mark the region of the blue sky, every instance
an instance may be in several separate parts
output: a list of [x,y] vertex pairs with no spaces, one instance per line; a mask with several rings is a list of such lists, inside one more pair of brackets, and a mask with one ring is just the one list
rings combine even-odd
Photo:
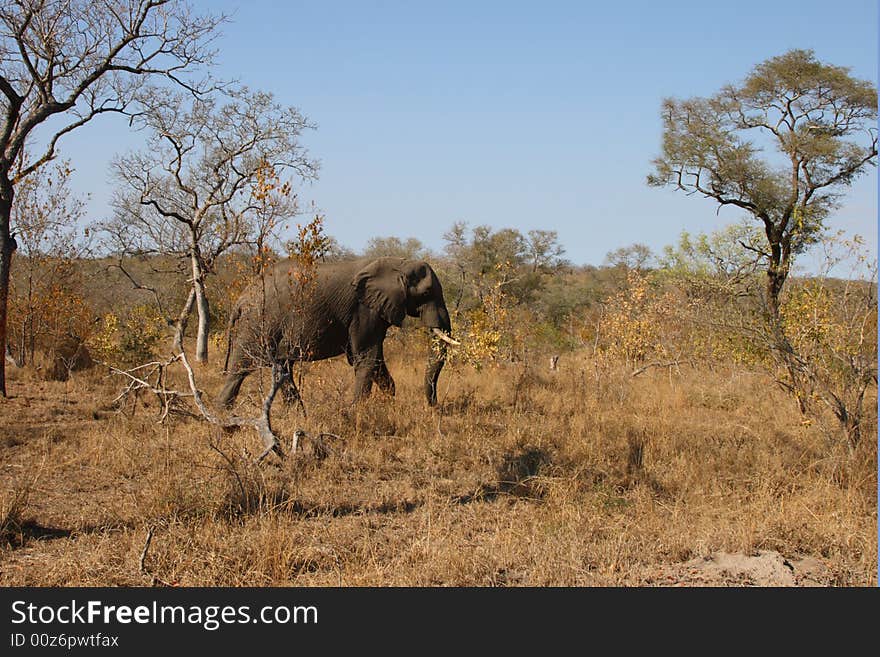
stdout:
[[[813,48],[821,61],[851,67],[853,75],[877,82],[878,12],[876,0],[695,2],[440,2],[223,2],[195,2],[197,8],[235,13],[217,44],[220,51],[217,75],[273,92],[281,102],[298,106],[319,128],[306,134],[303,141],[321,164],[320,180],[300,190],[301,199],[314,202],[326,215],[326,230],[350,248],[360,249],[372,235],[413,236],[439,251],[443,233],[457,220],[502,227],[555,229],[575,264],[600,264],[608,250],[640,241],[659,251],[682,231],[710,230],[740,218],[740,212],[726,209],[717,216],[712,202],[644,184],[661,141],[660,104],[663,98],[712,94],[725,83],[741,80],[755,64],[793,48]],[[98,121],[62,142],[62,153],[74,161],[76,190],[90,193],[89,211],[96,220],[107,214],[110,195],[108,164],[114,153],[140,145],[143,136],[129,133],[121,121]],[[862,234],[874,247],[877,241],[877,175],[875,170],[855,184],[829,225]]]

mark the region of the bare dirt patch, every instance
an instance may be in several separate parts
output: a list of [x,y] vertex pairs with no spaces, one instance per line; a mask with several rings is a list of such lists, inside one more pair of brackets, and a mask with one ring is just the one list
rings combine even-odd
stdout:
[[646,569],[637,580],[639,584],[661,586],[711,586],[814,587],[832,585],[834,577],[830,569],[818,559],[808,556],[788,559],[778,552],[770,550],[760,550],[752,554],[718,552],[708,556],[696,558],[680,564],[661,565]]

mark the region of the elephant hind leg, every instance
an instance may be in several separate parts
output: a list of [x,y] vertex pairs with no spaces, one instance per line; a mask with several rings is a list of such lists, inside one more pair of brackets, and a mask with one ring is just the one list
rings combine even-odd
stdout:
[[373,377],[374,367],[368,367],[355,365],[355,380],[353,402],[356,403],[368,397],[370,393],[373,381]]
[[293,374],[293,364],[288,360],[283,367],[286,374],[282,388],[282,395],[284,403],[288,405],[295,403],[299,405],[300,410],[305,417],[306,412],[303,400],[299,391],[294,381]]
[[238,370],[228,374],[223,388],[217,398],[216,403],[222,408],[228,409],[236,399],[245,378],[251,372],[248,370]]

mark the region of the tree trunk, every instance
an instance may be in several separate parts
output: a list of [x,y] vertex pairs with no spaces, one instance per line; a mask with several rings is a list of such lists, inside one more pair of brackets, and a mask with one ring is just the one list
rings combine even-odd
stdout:
[[11,214],[13,195],[12,186],[7,180],[4,189],[0,190],[0,351],[4,356],[0,360],[0,396],[7,397],[6,380],[7,326],[7,314],[12,260],[13,254],[17,247],[16,241],[10,231]]
[[786,276],[778,272],[775,267],[771,266],[767,272],[766,291],[768,315],[771,322],[778,322],[780,307],[779,298]]
[[190,290],[183,308],[174,325],[175,329],[174,338],[172,348],[174,355],[179,354],[183,349],[183,341],[188,323],[188,320],[193,308],[195,300],[195,287],[193,286]]
[[771,253],[770,262],[767,270],[766,289],[766,297],[768,317],[769,321],[774,325],[778,323],[780,306],[779,305],[779,299],[781,291],[787,276],[787,272],[783,264],[782,249],[782,245],[778,243],[771,243]]
[[208,362],[209,305],[204,284],[204,273],[198,251],[194,248],[191,256],[193,280],[193,288],[198,318],[196,353],[195,357],[197,362]]

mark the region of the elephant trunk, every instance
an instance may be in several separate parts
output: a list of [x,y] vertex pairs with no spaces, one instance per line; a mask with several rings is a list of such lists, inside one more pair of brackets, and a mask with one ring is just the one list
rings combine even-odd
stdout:
[[429,329],[432,337],[429,347],[428,360],[425,376],[425,390],[428,404],[433,407],[437,402],[437,383],[441,371],[446,361],[447,344],[458,345],[459,343],[451,337],[451,323],[445,304],[441,303],[425,304],[420,314],[423,325]]
[[435,406],[437,402],[437,384],[440,373],[446,361],[447,344],[441,341],[432,339],[429,347],[428,362],[425,377],[425,389],[428,405]]

